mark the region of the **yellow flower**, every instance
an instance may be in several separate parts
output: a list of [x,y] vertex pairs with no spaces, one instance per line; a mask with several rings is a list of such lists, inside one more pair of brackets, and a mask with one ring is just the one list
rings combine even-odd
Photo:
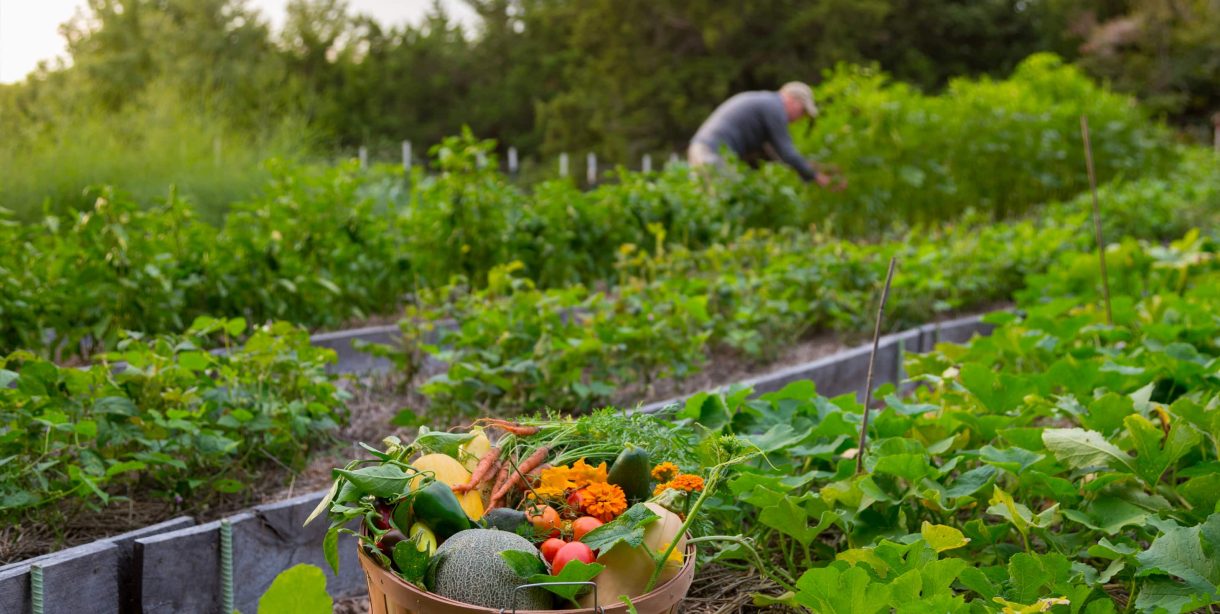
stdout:
[[588,465],[583,458],[575,462],[568,471],[569,479],[574,483],[573,488],[580,489],[592,484],[601,483],[606,483],[608,476],[607,463],[603,462],[596,467]]
[[[684,553],[681,548],[675,548],[670,553],[666,560],[666,566],[671,566],[682,567],[684,563]],[[670,542],[664,542],[659,547],[657,551],[658,553],[663,552],[670,547]]]
[[571,478],[569,468],[561,466],[544,469],[541,473],[538,486],[534,490],[540,498],[546,499],[563,500],[568,490],[574,489],[575,485]]
[[656,480],[663,483],[671,480],[680,473],[680,469],[674,464],[670,462],[663,462],[655,467],[652,471],[651,475]]
[[594,482],[582,491],[587,497],[583,502],[583,507],[588,514],[604,522],[609,522],[627,509],[627,503],[625,494],[621,487],[601,482]]

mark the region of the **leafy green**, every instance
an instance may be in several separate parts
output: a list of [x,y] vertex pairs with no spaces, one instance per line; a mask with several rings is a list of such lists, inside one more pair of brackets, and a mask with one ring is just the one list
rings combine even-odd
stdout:
[[606,567],[597,563],[586,564],[578,560],[572,560],[565,564],[560,573],[556,575],[548,574],[546,564],[536,555],[519,551],[507,550],[499,553],[514,573],[530,584],[542,584],[542,587],[564,599],[575,603],[577,597],[591,588],[587,584]]
[[395,499],[406,494],[408,485],[415,475],[409,474],[397,465],[389,464],[380,464],[353,470],[343,469],[337,469],[336,473],[344,477],[357,488],[361,491],[385,499]]
[[415,540],[409,539],[396,542],[392,552],[392,559],[397,572],[407,581],[413,584],[423,586],[423,580],[428,569],[431,556],[426,550],[421,550]]
[[333,610],[333,601],[326,589],[326,577],[322,570],[316,566],[305,564],[298,564],[279,573],[267,590],[260,598],[258,604],[258,612],[268,614],[277,614],[287,612],[306,614],[330,614]]
[[631,547],[637,547],[643,544],[645,532],[649,524],[657,521],[660,517],[642,503],[637,503],[629,508],[615,519],[596,528],[585,535],[581,541],[594,551],[607,552],[620,543],[624,543]]

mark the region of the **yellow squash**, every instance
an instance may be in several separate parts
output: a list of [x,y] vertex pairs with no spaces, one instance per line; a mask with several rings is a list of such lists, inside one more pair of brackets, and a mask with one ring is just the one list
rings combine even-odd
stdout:
[[[619,543],[607,552],[602,552],[596,560],[606,568],[593,579],[598,588],[596,605],[591,591],[580,600],[581,607],[588,608],[596,606],[606,607],[622,603],[618,597],[622,594],[634,599],[642,595],[654,568],[652,557],[641,547],[631,547],[624,543]],[[676,515],[657,504],[649,502],[644,504],[661,518],[657,522],[650,523],[645,532],[644,542],[653,552],[662,553],[677,536],[683,521]],[[686,540],[683,535],[661,574],[656,586],[660,586],[680,572],[684,564]]]
[[467,470],[473,472],[476,468],[483,457],[491,448],[491,444],[481,428],[476,428],[471,430],[476,434],[474,438],[460,446],[458,458]]
[[[447,485],[452,486],[466,483],[472,475],[458,460],[443,454],[433,453],[422,456],[411,463],[412,467],[421,472],[432,472],[437,480]],[[463,509],[472,520],[477,520],[483,516],[485,510],[481,495],[478,491],[471,491],[457,497]],[[422,478],[415,478],[409,486],[414,490]]]

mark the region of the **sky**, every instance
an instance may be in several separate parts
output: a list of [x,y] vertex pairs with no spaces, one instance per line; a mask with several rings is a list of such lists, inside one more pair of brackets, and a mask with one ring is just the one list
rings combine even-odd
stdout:
[[[64,41],[57,31],[60,24],[71,19],[77,9],[86,5],[86,0],[0,0],[0,83],[10,83],[22,80],[30,72],[34,70],[40,60],[48,60],[65,54]],[[386,25],[415,22],[425,14],[432,4],[432,0],[347,0],[352,12],[370,14]],[[277,26],[283,22],[284,13],[288,0],[247,0],[250,6],[257,8]],[[459,0],[440,0],[452,17],[469,24],[474,18],[473,12]]]

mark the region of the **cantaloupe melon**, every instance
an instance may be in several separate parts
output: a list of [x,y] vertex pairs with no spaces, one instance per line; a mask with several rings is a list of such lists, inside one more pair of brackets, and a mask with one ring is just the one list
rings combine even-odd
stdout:
[[[467,483],[472,474],[457,460],[444,454],[434,453],[422,456],[409,464],[420,472],[432,472],[437,480],[450,486]],[[485,510],[481,494],[477,491],[471,491],[457,497],[463,509],[472,520],[477,520],[482,517]],[[410,482],[410,487],[413,491],[422,480],[422,476]]]
[[[596,562],[605,565],[605,569],[593,579],[597,587],[597,605],[605,607],[620,604],[620,595],[636,598],[642,595],[654,568],[652,557],[642,548],[631,547],[625,543],[619,543],[607,552],[600,553]],[[658,504],[649,502],[644,504],[661,518],[648,525],[645,532],[644,543],[655,552],[660,553],[677,537],[683,523],[679,517]],[[686,543],[685,536],[681,536],[673,554],[663,570],[656,585],[659,586],[679,574],[683,566]],[[593,591],[589,591],[580,601],[580,605],[585,608],[594,607]]]
[[499,554],[506,550],[517,550],[538,556],[539,552],[529,541],[518,535],[504,531],[481,529],[470,529],[454,534],[437,549],[432,570],[429,575],[429,590],[444,597],[468,604],[491,608],[511,608],[515,606],[518,610],[547,610],[553,606],[553,595],[544,589],[534,588],[516,591],[516,587],[527,582],[515,574]]

